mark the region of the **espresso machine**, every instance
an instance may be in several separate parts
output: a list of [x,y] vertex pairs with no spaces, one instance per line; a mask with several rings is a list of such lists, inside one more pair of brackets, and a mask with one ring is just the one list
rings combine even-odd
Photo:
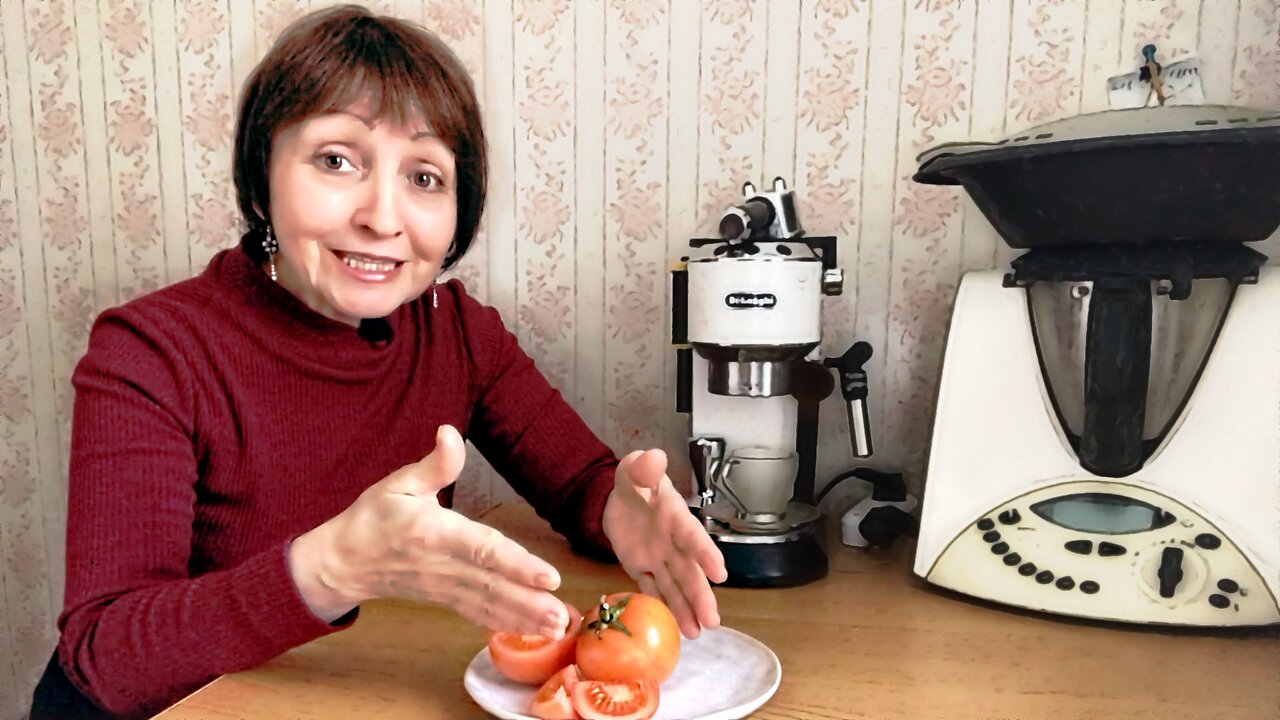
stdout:
[[676,411],[689,414],[689,454],[697,493],[690,506],[723,553],[729,576],[726,585],[744,587],[784,587],[806,583],[824,576],[828,569],[820,513],[814,501],[818,406],[834,389],[833,367],[848,411],[852,454],[860,459],[872,455],[867,409],[867,387],[864,363],[872,356],[869,344],[857,342],[839,357],[819,358],[822,297],[841,294],[844,274],[837,264],[835,237],[806,237],[797,216],[794,193],[777,177],[771,190],[758,192],[752,183],[744,184],[743,201],[722,213],[718,238],[690,239],[690,248],[702,251],[699,257],[684,257],[671,273],[672,339],[677,355]]
[[922,154],[916,182],[964,187],[1007,245],[1023,251],[1006,270],[970,272],[961,279],[948,332],[929,457],[915,572],[932,583],[976,597],[1038,611],[1121,622],[1197,626],[1270,625],[1280,620],[1280,274],[1251,245],[1280,228],[1280,112],[1217,106],[1162,106],[1097,112],[1026,130],[999,141],[945,145]]

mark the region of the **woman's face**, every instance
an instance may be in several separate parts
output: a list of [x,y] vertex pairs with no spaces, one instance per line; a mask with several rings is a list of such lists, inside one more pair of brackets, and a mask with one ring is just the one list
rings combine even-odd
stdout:
[[453,239],[457,213],[454,155],[421,121],[403,127],[373,116],[361,105],[341,111],[316,116],[280,131],[273,142],[269,167],[270,219],[280,248],[276,260],[278,281],[315,311],[335,320],[358,326],[360,319],[388,316],[397,306],[421,296],[435,279]]

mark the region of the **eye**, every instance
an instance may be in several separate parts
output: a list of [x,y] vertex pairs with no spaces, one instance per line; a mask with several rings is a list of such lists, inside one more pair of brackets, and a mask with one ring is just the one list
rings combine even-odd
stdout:
[[416,171],[410,175],[410,181],[416,188],[429,191],[441,190],[444,186],[444,182],[440,175],[436,173],[427,171]]
[[354,169],[349,160],[342,155],[330,152],[321,154],[316,158],[324,169],[336,172],[343,172],[349,170]]

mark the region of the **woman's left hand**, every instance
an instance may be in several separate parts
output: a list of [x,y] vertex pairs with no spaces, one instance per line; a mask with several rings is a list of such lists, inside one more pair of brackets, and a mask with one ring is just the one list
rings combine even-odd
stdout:
[[642,592],[662,599],[674,614],[683,635],[689,638],[697,637],[701,628],[718,628],[720,620],[710,582],[724,582],[727,577],[723,556],[666,474],[667,458],[664,452],[656,450],[632,452],[622,459],[615,475],[615,484],[604,509],[603,526],[622,567],[638,584]]

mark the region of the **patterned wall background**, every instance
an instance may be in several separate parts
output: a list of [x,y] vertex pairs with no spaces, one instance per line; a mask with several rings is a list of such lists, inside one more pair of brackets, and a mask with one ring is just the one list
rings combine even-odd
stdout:
[[[474,293],[498,308],[542,367],[597,431],[619,451],[650,445],[683,448],[683,427],[671,404],[673,365],[667,345],[666,270],[692,236],[707,234],[744,179],[791,178],[801,194],[802,220],[812,233],[838,235],[847,293],[827,301],[827,353],[864,338],[878,350],[870,369],[879,465],[905,467],[918,487],[950,301],[962,271],[990,267],[1009,258],[982,217],[958,191],[910,183],[916,153],[943,140],[994,138],[1034,124],[1105,108],[1105,77],[1134,68],[1143,42],[1157,41],[1166,57],[1194,51],[1205,61],[1205,90],[1211,102],[1280,107],[1280,0],[380,0],[370,6],[423,23],[449,41],[472,71],[482,93],[493,150],[492,190],[482,240],[458,270]],[[280,28],[321,0],[3,0],[0,11],[0,718],[19,718],[54,640],[54,621],[61,602],[69,378],[97,311],[200,271],[214,252],[237,242],[229,144],[238,88]],[[825,478],[848,463],[843,412],[833,400],[825,410],[820,470]],[[510,495],[476,462],[463,480],[462,508],[475,511]],[[688,482],[682,458],[672,474]]]

